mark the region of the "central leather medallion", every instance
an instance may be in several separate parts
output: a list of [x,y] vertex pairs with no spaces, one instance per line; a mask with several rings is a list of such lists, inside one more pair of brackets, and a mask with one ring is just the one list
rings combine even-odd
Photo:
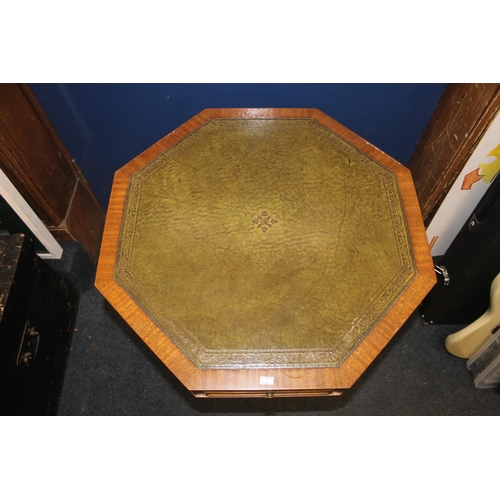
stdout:
[[258,228],[261,228],[262,232],[266,232],[268,229],[273,227],[273,225],[278,223],[278,220],[269,215],[267,211],[264,210],[255,219],[252,219],[252,223],[256,224]]

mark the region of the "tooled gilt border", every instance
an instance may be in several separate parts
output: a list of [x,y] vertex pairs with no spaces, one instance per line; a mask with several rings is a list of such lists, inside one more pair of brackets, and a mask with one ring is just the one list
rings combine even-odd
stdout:
[[[194,131],[181,141],[143,167],[129,179],[123,222],[120,234],[114,277],[151,319],[197,367],[206,369],[235,368],[263,368],[338,367],[345,361],[396,301],[417,275],[416,268],[406,218],[402,209],[402,200],[397,181],[396,174],[374,160],[370,158],[312,119],[272,119],[281,121],[280,125],[308,127],[328,141],[345,154],[354,158],[355,162],[379,176],[383,181],[390,209],[394,232],[398,242],[398,249],[401,266],[399,271],[384,290],[374,299],[341,337],[339,341],[329,349],[322,348],[302,350],[294,349],[253,350],[212,350],[205,348],[187,328],[170,319],[173,315],[150,294],[128,267],[130,256],[133,248],[137,211],[140,204],[140,197],[142,182],[158,169],[165,166],[183,151],[208,134],[216,127],[237,120],[258,124],[261,119],[213,119]],[[142,302],[138,302],[134,288],[141,292]],[[373,163],[380,168],[373,169]]]

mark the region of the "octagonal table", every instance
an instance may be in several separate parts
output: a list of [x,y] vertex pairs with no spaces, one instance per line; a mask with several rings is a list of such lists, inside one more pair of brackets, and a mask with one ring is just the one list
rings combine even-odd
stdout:
[[194,117],[119,170],[114,177],[95,285],[149,347],[196,397],[249,397],[335,395],[352,386],[436,283],[433,266],[410,171],[329,117],[315,109],[207,109]]

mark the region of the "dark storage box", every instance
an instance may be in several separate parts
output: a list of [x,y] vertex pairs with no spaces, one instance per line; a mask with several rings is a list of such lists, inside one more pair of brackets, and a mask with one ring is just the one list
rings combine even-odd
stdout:
[[0,237],[0,414],[5,415],[54,415],[57,411],[57,405],[62,387],[67,358],[69,351],[78,302],[77,294],[44,262],[34,253],[32,241],[21,233],[6,237]]

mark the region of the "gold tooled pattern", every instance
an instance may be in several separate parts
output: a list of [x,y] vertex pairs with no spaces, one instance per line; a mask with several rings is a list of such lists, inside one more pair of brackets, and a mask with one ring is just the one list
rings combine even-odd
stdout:
[[130,178],[115,268],[115,279],[170,339],[200,368],[315,367],[335,367],[344,362],[417,275],[409,234],[396,175],[311,119],[213,119],[147,164]]
[[278,220],[274,218],[264,209],[256,218],[252,219],[252,223],[256,224],[261,231],[265,233],[268,229],[273,227],[274,225],[278,223]]

